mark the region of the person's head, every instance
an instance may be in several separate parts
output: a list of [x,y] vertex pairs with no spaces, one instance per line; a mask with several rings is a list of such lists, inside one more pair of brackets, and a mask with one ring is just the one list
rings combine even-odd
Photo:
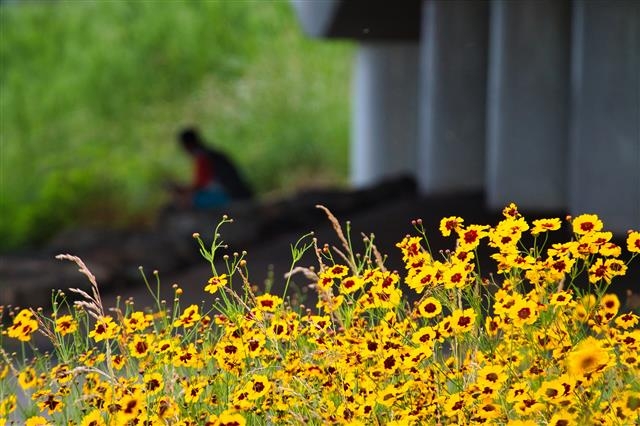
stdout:
[[202,141],[198,132],[196,128],[189,127],[185,128],[179,132],[178,137],[179,142],[186,151],[191,152],[203,146]]

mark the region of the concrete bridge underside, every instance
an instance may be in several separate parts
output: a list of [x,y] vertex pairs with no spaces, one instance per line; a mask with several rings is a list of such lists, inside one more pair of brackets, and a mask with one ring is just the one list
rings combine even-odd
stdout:
[[527,209],[539,211],[564,210],[572,213],[597,212],[617,234],[640,228],[640,3],[633,0],[598,1],[576,0],[466,1],[408,0],[402,2],[346,0],[292,1],[304,29],[312,36],[356,39],[359,45],[354,64],[351,179],[356,186],[367,186],[392,175],[409,174],[415,176],[422,194],[478,190],[486,191],[488,207],[497,209],[512,201]]

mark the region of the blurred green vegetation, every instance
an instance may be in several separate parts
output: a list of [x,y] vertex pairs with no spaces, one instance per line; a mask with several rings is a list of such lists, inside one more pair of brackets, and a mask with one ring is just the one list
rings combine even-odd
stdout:
[[288,1],[167,1],[160,5],[149,1],[64,1],[38,2],[22,1],[0,4],[0,120],[0,251],[36,245],[71,223],[129,225],[148,223],[167,199],[161,184],[168,180],[189,181],[191,174],[189,160],[178,148],[174,136],[182,125],[198,125],[207,140],[231,154],[259,193],[291,191],[307,184],[344,184],[347,167],[348,114],[351,47],[343,43],[314,41],[303,36]]

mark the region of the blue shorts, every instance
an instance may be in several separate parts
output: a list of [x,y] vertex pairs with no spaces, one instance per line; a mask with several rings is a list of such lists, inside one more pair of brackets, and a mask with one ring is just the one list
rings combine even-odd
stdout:
[[230,199],[229,197],[223,189],[219,187],[213,187],[215,188],[210,188],[198,190],[193,194],[193,204],[196,209],[205,209],[223,206],[229,203]]

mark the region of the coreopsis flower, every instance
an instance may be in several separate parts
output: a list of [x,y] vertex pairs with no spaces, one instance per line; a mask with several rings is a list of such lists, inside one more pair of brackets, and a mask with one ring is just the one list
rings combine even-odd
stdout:
[[485,320],[485,330],[489,336],[496,336],[499,330],[501,329],[502,325],[502,320],[500,316],[489,317],[488,315]]
[[55,331],[59,333],[62,336],[73,333],[77,330],[78,326],[77,321],[70,315],[64,315],[55,319]]
[[28,418],[25,422],[25,426],[51,426],[52,424],[45,418],[41,416],[33,416]]
[[475,312],[472,308],[461,310],[458,309],[454,311],[451,316],[451,322],[452,328],[455,334],[461,334],[470,331],[473,327],[477,316]]
[[182,326],[188,328],[193,326],[202,318],[198,311],[199,309],[197,305],[190,305],[185,309],[180,317],[174,321],[173,326],[178,327]]
[[272,386],[272,385],[267,376],[261,375],[255,375],[251,377],[250,381],[246,384],[244,388],[247,393],[247,398],[252,401],[254,401],[268,394]]
[[436,279],[438,272],[437,268],[432,265],[424,265],[418,270],[413,274],[406,279],[406,283],[408,286],[416,291],[416,293],[421,294],[424,289],[435,286],[437,282]]
[[322,272],[326,275],[325,276],[333,278],[340,279],[344,277],[348,274],[349,270],[347,266],[341,265],[335,265]]
[[615,324],[619,327],[626,330],[635,326],[639,322],[639,318],[636,314],[632,313],[627,313],[622,315],[621,315],[615,319]]
[[534,323],[538,317],[538,308],[537,303],[529,300],[518,299],[512,307],[508,311],[508,317],[516,327],[521,327],[524,325],[529,325]]
[[130,355],[135,358],[141,359],[146,357],[150,353],[150,349],[152,345],[152,340],[151,335],[145,334],[143,335],[135,335],[132,340],[128,345]]
[[452,232],[458,232],[462,227],[464,221],[461,217],[452,216],[443,218],[440,222],[439,229],[442,235],[446,237],[450,236]]
[[219,415],[217,421],[217,426],[246,426],[246,419],[242,415],[231,410],[226,410]]
[[97,409],[94,409],[84,416],[81,421],[80,426],[106,426],[101,410]]
[[256,297],[256,306],[258,310],[265,312],[275,312],[276,310],[283,302],[282,298],[274,295],[269,294],[265,294],[260,296]]
[[602,230],[603,226],[602,222],[597,215],[591,214],[583,214],[573,219],[572,224],[573,231],[575,234],[582,235],[592,232],[596,232]]
[[178,414],[179,410],[177,403],[169,396],[161,396],[157,401],[153,410],[158,419],[162,422],[167,423],[169,419],[173,418]]
[[136,311],[131,313],[131,315],[123,319],[123,324],[127,333],[132,333],[138,331],[144,331],[147,327],[151,325],[151,315],[146,314],[140,311]]
[[412,336],[411,341],[416,344],[420,346],[429,347],[433,347],[437,337],[437,331],[432,327],[428,326],[424,326],[416,331]]
[[597,283],[603,280],[608,284],[610,284],[613,277],[613,273],[609,270],[608,266],[602,258],[598,258],[592,265],[589,269],[589,282],[593,284]]
[[220,275],[211,277],[208,281],[206,286],[205,286],[204,290],[212,294],[216,293],[219,289],[227,285],[228,281],[226,273]]
[[563,426],[578,425],[576,416],[570,412],[566,410],[561,410],[561,411],[554,413],[548,423],[549,426]]
[[31,334],[38,329],[38,323],[32,311],[28,309],[23,309],[14,317],[12,325],[8,329],[8,336],[22,341],[29,341],[31,338]]
[[428,297],[423,300],[417,305],[417,310],[420,315],[425,318],[432,318],[438,316],[442,311],[442,305],[438,300],[433,297]]
[[484,225],[469,225],[468,227],[462,228],[457,231],[459,248],[465,251],[471,251],[478,247],[480,240],[488,235],[487,229],[490,227]]
[[20,372],[18,376],[18,383],[22,389],[27,389],[31,388],[35,386],[37,382],[37,374],[34,368],[30,367],[24,367]]
[[420,242],[423,239],[420,237],[411,236],[407,235],[402,241],[396,244],[396,247],[400,248],[403,255],[403,261],[406,263],[419,256],[423,251]]
[[565,306],[571,303],[573,296],[570,292],[562,290],[552,294],[549,299],[549,304],[556,306]]
[[620,352],[619,358],[620,362],[629,368],[634,369],[640,367],[640,357],[637,352],[624,350]]
[[493,389],[497,389],[501,388],[502,384],[506,382],[509,377],[509,375],[505,372],[504,367],[497,365],[486,365],[480,369],[477,373],[477,383],[481,386],[487,386]]
[[57,382],[58,384],[63,385],[69,383],[73,377],[73,374],[70,373],[70,369],[68,364],[59,364],[53,367],[49,373],[49,377]]
[[158,372],[152,372],[150,373],[146,373],[143,377],[143,385],[145,390],[148,395],[153,395],[157,394],[163,390],[164,386],[164,379],[162,375]]
[[192,404],[198,402],[200,397],[205,389],[206,382],[200,381],[195,381],[197,382],[187,384],[185,387],[184,400],[186,404]]
[[112,339],[116,337],[120,330],[120,326],[114,322],[112,317],[106,316],[98,319],[93,330],[89,333],[89,337],[94,339],[97,342],[104,340]]
[[521,216],[521,214],[519,213],[517,205],[515,203],[511,203],[503,209],[502,213],[505,218],[517,218]]
[[468,285],[470,281],[468,265],[465,263],[459,263],[457,262],[452,264],[445,270],[443,275],[442,280],[446,289],[460,288],[464,288]]
[[61,411],[64,406],[61,396],[54,393],[48,392],[43,400],[38,402],[37,404],[41,411],[46,411],[50,415],[56,412]]
[[616,244],[611,242],[608,242],[600,246],[598,253],[603,256],[606,257],[618,257],[621,255],[622,251],[621,247]]
[[118,355],[114,355],[111,359],[112,364],[115,369],[119,371],[123,368],[126,362],[126,357],[120,354],[116,354]]
[[503,409],[491,398],[485,398],[481,404],[477,407],[475,412],[478,420],[485,423],[493,423],[490,421],[500,417],[503,413]]
[[356,276],[350,276],[345,278],[341,281],[340,288],[340,293],[345,294],[350,294],[360,289],[364,286],[364,281],[360,278]]
[[590,336],[580,342],[567,357],[567,367],[572,377],[584,377],[585,375],[600,371],[608,366],[611,361],[609,350],[603,347],[600,341]]
[[138,417],[145,407],[145,403],[146,399],[141,392],[133,392],[133,393],[126,395],[119,401],[120,409],[117,414],[118,424],[125,424],[130,421],[135,419]]
[[334,278],[331,274],[325,273],[320,273],[318,281],[316,283],[316,289],[320,292],[326,293],[330,291],[332,289],[334,282]]
[[633,232],[629,232],[626,242],[627,244],[627,250],[632,253],[640,253],[640,232],[636,231],[631,231]]
[[181,366],[188,367],[198,368],[202,366],[203,362],[202,356],[196,348],[192,342],[188,347],[181,347],[177,349],[173,355],[172,361],[174,366],[179,367]]
[[602,298],[600,302],[600,309],[604,312],[608,314],[612,314],[612,318],[617,315],[620,305],[619,297],[615,294],[605,294]]
[[533,227],[531,230],[531,235],[538,235],[543,232],[554,231],[560,229],[561,225],[561,220],[558,218],[552,218],[548,219],[544,219],[536,220],[532,221]]

